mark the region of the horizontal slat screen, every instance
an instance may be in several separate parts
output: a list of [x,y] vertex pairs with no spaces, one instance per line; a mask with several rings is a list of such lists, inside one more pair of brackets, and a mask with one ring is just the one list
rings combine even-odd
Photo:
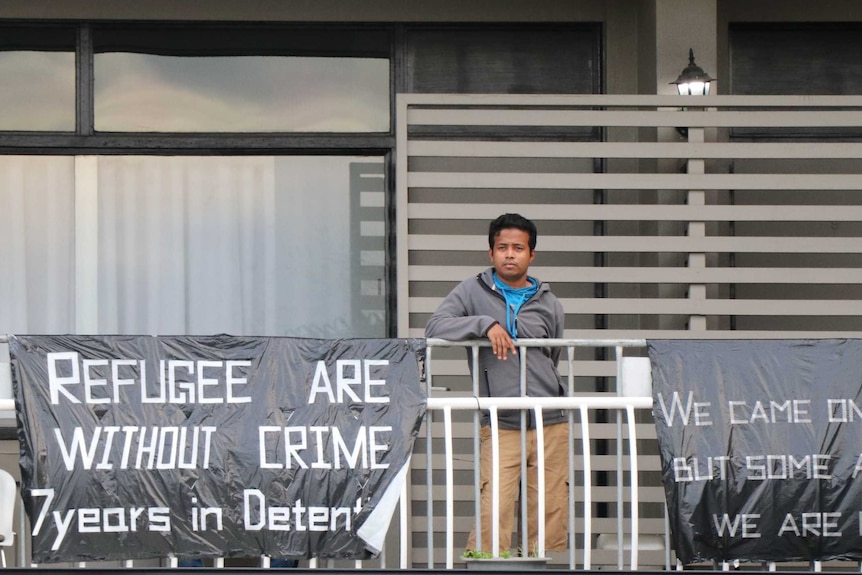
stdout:
[[[603,337],[610,330],[625,337],[678,337],[680,332],[698,331],[704,337],[862,336],[862,319],[857,301],[862,292],[862,143],[844,134],[829,140],[828,129],[862,127],[862,97],[707,97],[693,110],[690,98],[648,96],[467,96],[414,94],[399,96],[397,183],[399,334],[423,336],[424,322],[451,286],[487,266],[486,222],[505,211],[518,211],[537,222],[540,234],[533,274],[553,284],[569,315],[566,337]],[[730,138],[734,127],[780,129],[781,136],[737,143]],[[559,127],[589,127],[574,134],[605,134],[600,141],[561,141]],[[487,127],[528,126],[531,130],[510,138],[488,135]],[[827,135],[812,140],[810,128],[827,129]],[[688,128],[687,139],[678,135],[675,127]]]
[[[398,335],[422,338],[427,319],[451,288],[488,266],[487,223],[503,212],[518,212],[537,222],[539,237],[532,275],[551,283],[566,312],[566,338],[589,339],[862,337],[862,96],[712,96],[701,99],[672,96],[549,96],[409,94],[399,96],[397,107],[396,210]],[[615,393],[615,366],[613,349],[577,349],[574,363],[560,366],[567,379],[570,370],[577,393]],[[606,531],[615,531],[615,423],[596,421],[592,432],[598,451],[593,452],[598,475],[608,484],[595,505],[607,507]],[[647,438],[641,461],[644,516],[641,537],[663,534],[656,450]],[[471,388],[462,350],[434,350],[435,394],[469,395]],[[469,530],[472,519],[472,496],[459,487],[466,497],[457,508]],[[615,567],[617,552],[605,552],[597,540],[595,560]],[[644,564],[662,568],[663,552],[655,552]],[[469,438],[473,429],[465,423],[458,432]],[[424,526],[423,511],[413,518]]]

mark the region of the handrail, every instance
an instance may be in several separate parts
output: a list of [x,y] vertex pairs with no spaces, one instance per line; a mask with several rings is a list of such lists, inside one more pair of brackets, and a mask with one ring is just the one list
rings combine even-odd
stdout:
[[579,409],[583,407],[587,409],[625,409],[630,406],[636,409],[648,409],[652,407],[652,398],[648,396],[628,397],[609,395],[598,395],[594,396],[548,397],[474,397],[428,398],[427,405],[429,409],[440,410],[448,408],[455,410],[525,409]]
[[[586,339],[564,338],[521,338],[514,342],[517,347],[619,347],[629,348],[646,346],[646,339]],[[492,344],[487,339],[481,340],[455,341],[438,338],[426,338],[427,347],[488,347]]]

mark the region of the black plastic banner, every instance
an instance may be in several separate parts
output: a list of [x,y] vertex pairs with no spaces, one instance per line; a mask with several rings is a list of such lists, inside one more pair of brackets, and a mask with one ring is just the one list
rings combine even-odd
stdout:
[[659,341],[648,341],[652,370],[654,407],[671,528],[677,557],[685,564],[702,561],[822,561],[835,559],[862,560],[862,475],[862,340],[807,340]]
[[219,336],[203,337],[91,336],[17,336],[9,339],[21,451],[22,490],[32,527],[34,562],[138,559],[170,556],[193,557],[273,556],[365,559],[378,554],[406,474],[413,443],[425,413],[426,399],[421,383],[424,340],[331,340]]

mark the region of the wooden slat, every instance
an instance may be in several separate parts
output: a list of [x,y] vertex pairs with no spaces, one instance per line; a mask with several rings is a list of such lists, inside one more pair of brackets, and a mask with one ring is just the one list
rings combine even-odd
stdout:
[[610,298],[596,299],[564,299],[562,301],[564,308],[571,310],[590,309],[590,313],[617,314],[642,314],[646,315],[669,314],[720,316],[725,315],[748,316],[862,316],[862,301],[854,300],[792,300],[692,299],[663,299],[657,298],[623,299]]
[[[671,107],[680,108],[692,106],[692,97],[675,95],[531,95],[489,94],[397,94],[398,107],[427,105],[466,106],[562,106],[595,108],[600,107],[613,107],[642,109],[646,107]],[[712,108],[724,107],[736,109],[754,108],[769,109],[794,108],[862,108],[862,96],[844,95],[805,96],[799,95],[761,95],[731,96],[714,94],[697,98],[702,105]]]
[[[673,316],[649,325],[685,326],[687,317],[765,316],[797,319],[798,330],[695,330],[706,322],[692,321],[693,329],[566,330],[564,337],[582,339],[740,339],[861,338],[862,331],[806,331],[806,317],[862,316],[862,302],[843,298],[839,286],[862,285],[862,266],[840,268],[862,253],[862,240],[852,222],[862,222],[862,204],[854,195],[862,186],[862,142],[814,142],[613,142],[483,141],[469,136],[470,126],[508,126],[667,127],[777,128],[862,127],[862,96],[710,96],[696,101],[709,109],[682,111],[693,102],[687,97],[608,95],[398,95],[396,134],[398,139],[397,188],[399,336],[424,337],[423,322],[442,297],[409,297],[409,289],[421,294],[446,292],[438,282],[453,284],[480,271],[484,266],[404,264],[421,251],[420,261],[454,261],[470,251],[482,255],[487,249],[486,235],[434,235],[434,221],[446,222],[453,232],[489,220],[504,212],[518,212],[540,222],[540,231],[553,221],[558,235],[587,229],[584,225],[565,227],[567,222],[644,222],[644,229],[681,229],[660,222],[689,223],[690,236],[619,236],[539,235],[539,258],[530,273],[551,283],[664,284],[701,285],[774,284],[776,299],[562,298],[570,319],[589,319],[593,314]],[[689,258],[692,267],[596,267],[547,265],[570,255],[592,253],[673,254],[766,254],[810,254],[803,267],[702,267],[704,258]],[[565,196],[553,190],[620,190],[628,204],[499,203],[498,190],[522,190],[535,197],[547,190],[553,199]],[[610,162],[609,173],[550,173],[545,159],[646,159],[646,163]],[[725,232],[726,226],[703,227],[700,222],[784,222],[771,237],[719,236],[695,237]],[[782,193],[783,205],[701,205],[715,196],[697,191],[751,190],[747,201],[765,191],[769,202]],[[458,141],[409,139],[408,126],[416,123],[431,127],[423,136],[434,133],[433,126],[461,126]],[[472,527],[472,485],[456,486],[459,534]],[[576,362],[579,376],[616,378],[614,361]],[[464,360],[435,360],[434,375],[467,378]],[[681,194],[662,194],[670,189],[687,192],[688,205],[640,204],[642,190],[660,201],[675,201]],[[519,173],[470,172],[473,166],[500,164],[516,158]],[[615,439],[617,430],[613,423],[590,426],[592,439]],[[664,533],[664,518],[641,518],[641,533]],[[815,286],[825,299],[800,299],[793,291],[796,284]],[[662,502],[662,486],[641,484],[641,500]],[[616,551],[594,550],[593,565],[616,565]],[[615,518],[595,518],[594,533],[616,533]],[[594,499],[616,501],[616,485],[595,486]],[[638,437],[655,446],[655,426],[647,423],[637,425]],[[635,132],[664,137],[662,130],[609,130],[609,136],[635,137]],[[592,457],[595,469],[614,470],[616,455]],[[740,173],[737,159],[757,159],[761,173]],[[472,436],[473,422],[456,422],[455,433],[462,442]],[[641,553],[641,565],[663,565],[663,552]],[[640,456],[641,470],[659,471],[658,456]],[[723,130],[693,130],[694,138],[727,137]],[[472,453],[456,460],[457,470],[472,471]],[[410,521],[418,533],[426,529],[425,517],[414,516]],[[664,173],[626,173],[645,164]],[[466,190],[475,203],[457,204],[459,190]],[[831,237],[823,223],[846,222]],[[786,167],[797,159],[804,174],[787,173]],[[416,500],[424,499],[424,484],[410,488]],[[676,171],[688,159],[692,174]],[[411,188],[416,197],[427,203],[407,202]],[[431,430],[438,435],[443,427],[435,420]],[[456,397],[470,392],[433,392]],[[443,487],[435,486],[432,491],[440,501]],[[434,517],[435,529],[443,529],[442,518]],[[432,464],[442,466],[442,457],[434,454]],[[424,463],[424,454],[418,454],[413,465]],[[584,463],[574,458],[578,474]],[[831,258],[829,254],[846,254],[851,257]]]
[[[615,438],[617,429],[615,423],[590,423],[590,436],[593,440]],[[473,421],[452,421],[453,436],[472,439]],[[639,439],[655,438],[655,425],[651,423],[636,424],[636,433]],[[432,417],[431,428],[435,438],[441,438],[444,428],[441,415],[437,414]],[[572,431],[575,438],[579,440],[582,435],[580,424],[576,416]],[[460,394],[444,394],[432,393],[432,397],[456,397]],[[423,422],[422,431],[419,437],[419,441],[425,441],[425,428]],[[462,457],[472,457],[472,451],[468,449],[468,453],[461,453]],[[600,394],[591,393],[582,395],[594,397]]]
[[[862,300],[784,300],[700,299],[626,298],[559,298],[563,306],[569,313],[575,313],[579,310],[587,310],[592,314],[635,314],[654,315],[658,314],[709,315],[799,316],[862,316]],[[412,311],[419,313],[432,313],[437,307],[443,298],[410,298],[409,304]]]
[[[591,466],[593,471],[607,471],[616,470],[616,455],[609,455],[605,456],[593,455],[591,459]],[[639,471],[661,471],[661,465],[658,456],[649,458],[639,459],[638,466]],[[424,452],[415,452],[411,458],[411,465],[418,470],[426,468],[427,457]],[[473,460],[465,461],[455,458],[453,462],[453,469],[460,470],[473,470]],[[432,454],[432,469],[445,469],[445,458],[443,454]],[[583,472],[583,460],[575,456],[572,460],[576,472]],[[622,470],[629,472],[629,461],[627,456],[624,460]]]
[[[599,361],[579,360],[574,362],[574,373],[578,376],[605,377],[614,376],[616,372],[615,362],[611,361]],[[467,362],[464,360],[440,360],[435,357],[433,360],[433,377],[442,376],[460,375],[464,376],[468,375]],[[561,373],[567,373],[567,364],[565,351],[563,351],[560,367]]]
[[[659,503],[665,500],[663,487],[643,487],[639,493],[639,498],[642,503]],[[616,486],[606,487],[594,487],[592,493],[594,502],[616,502]],[[453,499],[458,507],[457,502],[472,502],[474,490],[473,485],[455,485],[453,489]],[[411,489],[411,496],[418,501],[422,501],[426,498],[427,490],[426,485],[414,485]],[[433,485],[432,490],[433,497],[438,500],[443,500],[446,494],[445,487],[441,485]],[[414,524],[418,530],[426,530],[427,520],[423,514],[421,520],[417,520],[419,524]],[[583,487],[575,487],[575,501],[583,501]],[[472,505],[468,506],[464,505],[461,509],[465,517],[472,517]],[[445,517],[434,517],[434,525],[445,526]],[[626,490],[623,500],[627,505],[630,501],[630,493]]]
[[779,190],[788,192],[807,190],[827,191],[844,190],[853,191],[862,189],[862,178],[856,174],[830,174],[827,178],[822,174],[732,174],[711,173],[703,174],[674,173],[660,174],[641,173],[629,174],[603,173],[575,173],[569,174],[551,173],[445,172],[410,172],[407,176],[407,186],[411,188],[502,189],[576,189],[639,190],[649,189],[666,190]]
[[[636,236],[541,236],[541,251],[580,252],[620,252],[717,253],[862,253],[862,237],[848,237],[813,238],[807,237],[740,237]],[[408,238],[409,250],[476,251],[480,253],[487,251],[487,237],[454,235],[448,236],[437,236],[413,234]]]
[[691,205],[587,204],[481,204],[415,203],[408,205],[408,217],[413,221],[424,219],[457,220],[488,220],[504,212],[527,214],[534,220],[593,221],[597,220],[618,221],[675,221],[692,222],[777,221],[800,222],[862,221],[862,205]]
[[[530,274],[546,282],[589,283],[643,283],[720,284],[724,283],[747,284],[862,284],[862,268],[740,268],[719,267],[701,268],[669,267],[568,267],[530,266]],[[474,266],[427,266],[413,265],[409,271],[409,281],[414,282],[442,281],[455,282],[475,275],[482,270]]]
[[862,143],[837,143],[823,142],[813,146],[808,143],[771,142],[761,143],[739,143],[717,142],[703,143],[669,142],[509,142],[422,140],[408,142],[408,154],[412,157],[440,157],[485,158],[492,157],[513,158],[600,158],[731,159],[739,157],[750,159],[809,159],[862,158]]
[[[617,429],[615,424],[594,424],[590,424],[590,439],[595,440],[607,439],[615,440],[617,436]],[[453,422],[453,436],[459,438],[471,438],[473,433],[473,422]],[[653,423],[636,425],[636,433],[639,440],[652,440],[656,438],[655,427]],[[442,438],[442,425],[437,417],[432,424],[432,432],[436,438]],[[582,436],[578,420],[575,419],[576,424],[573,430],[573,437],[579,441]],[[468,451],[459,455],[461,457],[473,457],[472,451]],[[420,439],[424,440],[425,428],[421,427]],[[588,394],[592,397],[597,394]],[[438,397],[437,393],[432,396]]]
[[414,126],[543,126],[658,127],[807,127],[862,127],[862,112],[857,110],[841,111],[747,111],[641,110],[563,110],[541,109],[488,109],[478,108],[468,109],[412,108],[407,111],[408,123]]
[[[592,517],[593,533],[616,533],[617,527],[616,519],[612,517]],[[651,517],[641,517],[640,533],[663,533],[663,518]],[[472,512],[457,516],[465,520],[457,522],[455,531],[461,533],[468,533],[472,527]],[[415,516],[413,521],[416,521],[414,531],[424,534],[427,529],[427,522],[418,521],[418,517],[425,516]],[[576,533],[582,533],[583,527],[583,517],[578,515],[575,519]],[[630,521],[623,520],[623,532],[630,533]],[[433,521],[435,526],[435,531],[439,536],[440,530],[437,520],[441,518],[434,517]],[[582,539],[578,542],[580,549]]]

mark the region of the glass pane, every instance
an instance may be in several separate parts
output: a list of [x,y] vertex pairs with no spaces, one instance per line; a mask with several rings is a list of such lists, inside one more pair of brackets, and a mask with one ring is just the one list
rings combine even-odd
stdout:
[[[74,255],[74,159],[70,157],[46,156],[0,156],[0,229],[5,233],[0,248],[0,334],[60,334],[73,332],[75,328],[74,302],[75,298]],[[7,343],[0,343],[0,398],[9,399],[13,397]],[[0,412],[0,431],[6,439],[14,438],[15,418],[13,413]]]
[[0,334],[33,333],[57,334],[71,332],[75,329],[74,294],[75,167],[74,158],[58,156],[0,156],[0,228],[5,232],[0,247]]
[[567,27],[552,27],[480,29],[466,27],[439,29],[417,28],[407,31],[408,73],[408,92],[421,93],[503,93],[526,94],[544,93],[565,94],[599,93],[601,62],[600,44],[601,30],[599,24]]
[[74,131],[76,119],[75,51],[76,31],[73,27],[45,25],[34,26],[22,25],[0,26],[0,111],[0,130],[21,131]]
[[[730,68],[729,81],[720,85],[729,87],[733,95],[856,95],[862,93],[862,50],[860,46],[862,23],[775,24],[765,23],[739,23],[730,25]],[[732,128],[730,132],[733,139],[772,139],[805,141],[812,138],[858,141],[862,138],[862,129],[854,126],[795,128],[768,127]]]
[[862,23],[823,23],[819,24],[733,24],[730,28],[730,43],[731,93],[742,95],[815,95],[819,94],[854,95],[862,93],[862,50],[860,46]]
[[34,51],[0,51],[0,108],[3,112],[0,116],[0,130],[33,131],[75,131],[75,57],[74,49],[70,52]]
[[95,128],[100,131],[161,132],[389,132],[389,61],[384,58],[368,58],[293,56],[221,56],[187,57],[114,52],[95,55]]
[[118,157],[99,158],[98,192],[99,236],[99,333],[213,334],[262,335],[333,338],[386,336],[386,259],[384,162],[381,157]]

